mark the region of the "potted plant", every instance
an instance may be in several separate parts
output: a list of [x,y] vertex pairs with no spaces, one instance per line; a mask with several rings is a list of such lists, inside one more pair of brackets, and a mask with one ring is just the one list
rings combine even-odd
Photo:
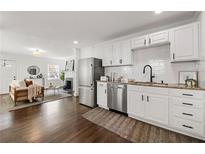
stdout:
[[63,82],[65,79],[65,71],[63,69],[60,74],[60,78]]

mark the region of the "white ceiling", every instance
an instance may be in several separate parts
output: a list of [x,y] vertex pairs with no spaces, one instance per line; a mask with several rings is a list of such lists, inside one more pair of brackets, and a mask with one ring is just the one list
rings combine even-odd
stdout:
[[[35,48],[34,49],[38,48],[46,51],[43,56],[55,58],[66,57],[73,55],[72,49],[75,47],[82,47],[98,43],[107,40],[129,34],[138,32],[146,29],[169,24],[183,20],[193,17],[196,12],[191,11],[171,12],[164,12],[161,14],[156,15],[153,11],[144,11],[142,12],[137,11],[133,12],[1,12],[0,28],[3,32],[3,51],[8,52],[15,53],[32,54],[31,48]],[[81,43],[78,45],[73,45],[73,40],[77,40]]]

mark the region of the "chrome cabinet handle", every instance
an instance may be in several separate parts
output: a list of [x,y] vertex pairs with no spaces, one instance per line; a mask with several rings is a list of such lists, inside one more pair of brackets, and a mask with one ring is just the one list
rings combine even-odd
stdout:
[[105,93],[106,95],[107,91],[105,88]]
[[175,53],[173,53],[173,60],[175,60]]
[[147,96],[147,102],[149,102],[149,96]]
[[181,104],[186,105],[193,106],[193,104],[189,103],[184,103],[184,102]]
[[193,94],[187,94],[183,93],[182,95],[187,96],[193,96]]
[[184,125],[181,126],[192,129],[194,129],[192,126]]
[[144,101],[144,95],[140,96],[142,97],[142,101]]
[[186,113],[182,113],[183,115],[192,116],[194,115],[192,114]]
[[121,60],[120,58],[119,63],[122,64],[122,59]]
[[144,45],[146,45],[146,39],[144,39]]
[[149,44],[151,44],[151,38],[149,38]]

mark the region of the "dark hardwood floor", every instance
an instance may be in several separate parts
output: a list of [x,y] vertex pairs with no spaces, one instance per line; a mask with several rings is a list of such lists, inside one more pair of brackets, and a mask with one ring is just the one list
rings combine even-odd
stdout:
[[75,97],[70,97],[56,101],[30,107],[6,113],[0,114],[0,142],[109,142],[130,142],[117,135],[97,125],[92,123],[80,116],[91,109],[78,103]]
[[[93,142],[110,143],[121,142],[125,143],[129,142],[129,141],[110,131],[104,128],[93,123],[82,117],[81,115],[92,109],[90,108],[79,104],[77,99],[74,97],[69,97],[56,101],[50,102],[43,104],[30,107],[0,114],[0,142],[10,142],[14,143],[19,142],[47,142],[45,143],[52,142],[56,143],[69,142]],[[155,142],[155,140],[166,140],[168,134],[173,137],[172,142],[177,143],[183,142],[187,143],[192,142],[205,142],[203,141],[194,139],[194,138],[187,137],[180,134],[168,131],[169,130],[159,129],[159,128],[142,122],[138,122],[140,128],[136,130],[143,130],[136,133],[139,133],[138,137],[137,142]],[[160,139],[160,133],[162,138]]]

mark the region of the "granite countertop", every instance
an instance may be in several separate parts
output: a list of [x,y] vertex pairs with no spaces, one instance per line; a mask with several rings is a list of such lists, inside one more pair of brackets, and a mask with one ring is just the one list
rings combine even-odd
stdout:
[[125,83],[119,82],[105,81],[101,81],[97,80],[97,82],[101,82],[112,83],[110,82],[114,83],[127,84],[131,85],[146,86],[153,87],[168,88],[182,89],[195,90],[205,90],[205,88],[197,87],[190,87],[185,85],[177,84],[168,84],[170,83],[166,84],[168,83],[165,84],[157,83],[141,82],[131,82]]

